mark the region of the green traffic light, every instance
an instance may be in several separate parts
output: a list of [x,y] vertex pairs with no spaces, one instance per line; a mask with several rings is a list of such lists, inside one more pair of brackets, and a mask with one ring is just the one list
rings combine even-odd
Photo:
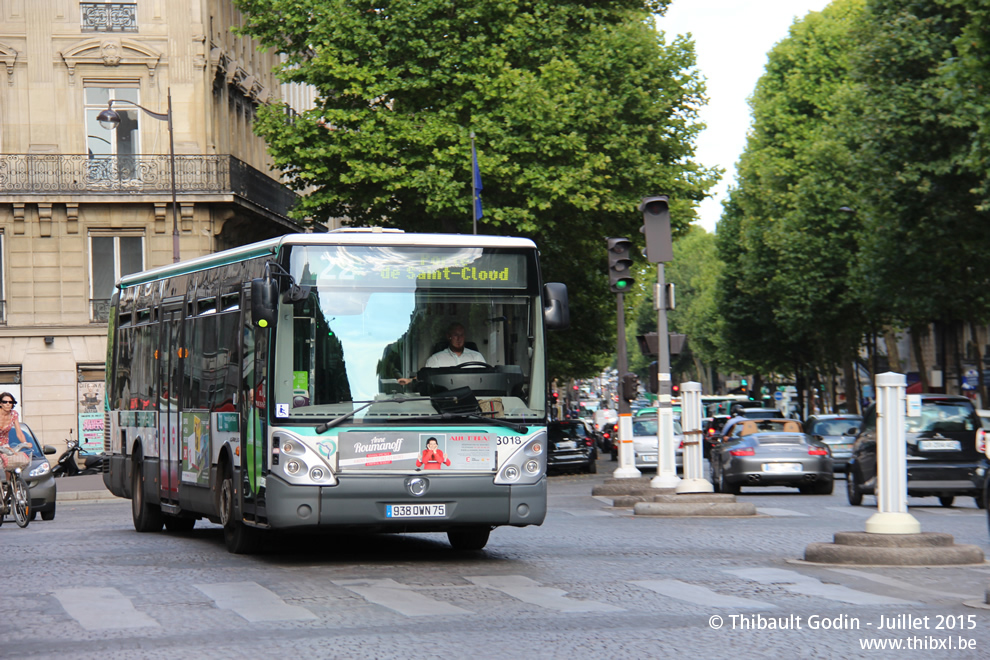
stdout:
[[617,288],[627,288],[629,285],[629,281],[627,280],[619,280],[616,284]]

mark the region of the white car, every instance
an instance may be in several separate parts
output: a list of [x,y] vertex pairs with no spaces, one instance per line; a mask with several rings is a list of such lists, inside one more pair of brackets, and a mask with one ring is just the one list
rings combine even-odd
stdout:
[[[634,417],[632,424],[633,430],[633,442],[635,457],[635,466],[639,468],[656,469],[658,462],[658,439],[657,434],[658,418],[654,416],[644,416]],[[675,419],[673,424],[675,451],[675,465],[678,472],[682,472],[683,433],[680,423]]]

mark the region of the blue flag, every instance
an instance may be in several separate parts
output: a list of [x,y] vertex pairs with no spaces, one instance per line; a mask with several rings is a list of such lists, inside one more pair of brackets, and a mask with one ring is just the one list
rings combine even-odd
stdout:
[[473,176],[473,191],[474,213],[474,220],[480,219],[483,215],[481,197],[481,192],[483,188],[474,142],[472,134],[472,154]]

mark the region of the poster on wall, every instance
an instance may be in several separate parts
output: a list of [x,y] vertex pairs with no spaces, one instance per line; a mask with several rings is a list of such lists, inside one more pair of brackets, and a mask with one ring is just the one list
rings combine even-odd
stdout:
[[104,415],[103,408],[105,392],[105,383],[101,381],[86,381],[78,383],[78,408],[80,449],[84,452],[102,453],[104,449]]

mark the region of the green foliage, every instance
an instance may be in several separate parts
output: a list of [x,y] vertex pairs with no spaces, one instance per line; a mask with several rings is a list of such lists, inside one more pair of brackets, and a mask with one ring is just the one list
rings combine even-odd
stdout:
[[346,218],[349,224],[394,226],[411,231],[470,232],[472,226],[470,136],[474,132],[484,187],[481,232],[530,236],[542,246],[545,277],[567,283],[572,301],[573,330],[553,339],[551,370],[557,376],[588,376],[604,365],[614,350],[614,300],[607,290],[605,237],[625,235],[642,245],[636,206],[643,195],[663,192],[682,202],[686,211],[673,220],[678,233],[694,218],[689,205],[703,198],[718,174],[693,162],[698,108],[705,98],[691,43],[683,38],[668,43],[655,31],[649,12],[663,12],[668,1],[599,0],[577,2],[481,0],[460,5],[444,0],[404,0],[372,6],[339,0],[237,0],[247,15],[245,31],[286,56],[278,75],[285,81],[313,85],[318,95],[318,106],[290,120],[278,104],[259,109],[256,127],[291,187],[307,192],[297,211],[301,217]]
[[[868,170],[859,194],[866,217],[859,274],[865,296],[879,308],[878,313],[908,327],[935,321],[986,320],[990,314],[990,273],[981,265],[990,239],[990,220],[980,191],[987,178],[986,168],[980,168],[973,145],[986,131],[986,113],[960,100],[973,95],[960,93],[960,81],[952,76],[982,59],[974,50],[980,43],[965,40],[978,29],[967,3],[873,0],[858,38],[853,75],[859,95],[870,100],[870,112],[861,116],[855,130],[862,142],[857,156]],[[966,43],[966,64],[956,65],[961,43]],[[969,71],[980,79],[987,73]]]
[[848,54],[852,43],[851,30],[862,10],[863,0],[838,0],[820,13],[814,12],[792,26],[789,36],[770,52],[766,69],[751,100],[754,125],[739,165],[739,175],[719,227],[719,251],[726,264],[719,288],[723,318],[722,357],[737,368],[789,372],[795,365],[832,363],[853,352],[861,335],[863,322],[857,293],[851,288],[849,270],[856,259],[859,216],[838,210],[853,203],[856,171],[853,145],[839,129],[849,101]]

